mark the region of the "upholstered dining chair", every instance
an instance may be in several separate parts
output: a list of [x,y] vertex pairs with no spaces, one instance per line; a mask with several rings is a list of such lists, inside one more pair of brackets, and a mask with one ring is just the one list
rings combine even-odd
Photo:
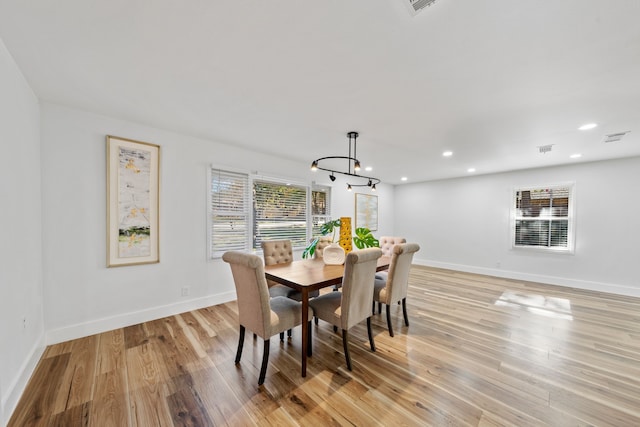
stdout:
[[315,255],[316,258],[323,258],[323,253],[325,248],[333,242],[332,238],[329,236],[322,236],[318,238],[318,243],[316,244]]
[[369,308],[373,295],[374,278],[378,259],[382,253],[379,248],[369,248],[350,252],[346,257],[341,291],[326,293],[308,302],[315,316],[332,324],[342,330],[343,345],[347,367],[351,372],[352,368],[348,345],[348,330],[355,325],[366,319],[371,350],[375,352],[375,345],[371,328],[371,314]]
[[[398,244],[406,243],[406,239],[404,237],[392,236],[381,236],[379,240],[380,247],[382,251],[383,256],[392,257],[392,251],[394,246]],[[386,280],[388,270],[384,270],[376,273],[376,277],[382,279]]]
[[376,277],[374,284],[374,294],[372,312],[375,311],[375,304],[377,301],[380,313],[380,304],[386,304],[386,309],[387,323],[390,336],[394,336],[390,315],[390,305],[397,302],[402,304],[403,313],[405,325],[409,327],[409,323],[406,308],[406,301],[408,286],[409,273],[414,255],[420,248],[418,244],[414,243],[405,243],[401,244],[396,244],[393,248],[390,265],[386,279]]
[[[270,297],[264,271],[263,262],[258,256],[239,252],[226,252],[221,259],[230,264],[235,284],[237,295],[239,326],[239,340],[235,363],[239,363],[241,358],[245,334],[247,328],[264,340],[263,357],[258,382],[259,386],[264,383],[269,355],[270,337],[279,333],[282,341],[284,331],[300,325],[302,321],[302,303],[280,296]],[[311,337],[311,323],[305,326],[309,328],[309,337]],[[311,309],[309,309],[309,320],[312,315]]]
[[[281,240],[261,241],[261,247],[263,252],[264,262],[265,265],[271,265],[287,263],[291,263],[293,260],[293,253],[291,240],[285,239]],[[301,296],[300,292],[281,284],[268,280],[269,293],[272,297],[281,296],[293,299],[297,301],[301,301]],[[319,295],[319,291],[312,291],[309,295],[309,297],[315,297]]]

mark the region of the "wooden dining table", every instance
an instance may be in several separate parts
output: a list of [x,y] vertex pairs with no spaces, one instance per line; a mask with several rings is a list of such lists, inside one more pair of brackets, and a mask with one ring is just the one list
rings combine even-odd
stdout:
[[[344,265],[326,265],[321,258],[299,260],[288,263],[265,266],[265,275],[267,279],[287,286],[300,292],[302,307],[302,326],[301,373],[302,377],[306,377],[309,335],[307,326],[310,319],[308,318],[309,294],[313,291],[342,283],[344,272]],[[378,259],[376,271],[386,270],[389,266],[391,258],[383,256]]]

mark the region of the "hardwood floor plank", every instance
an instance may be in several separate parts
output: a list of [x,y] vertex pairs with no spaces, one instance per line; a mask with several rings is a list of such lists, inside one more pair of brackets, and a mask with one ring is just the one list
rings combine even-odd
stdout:
[[307,378],[300,377],[301,329],[281,343],[277,336],[272,339],[265,385],[257,385],[264,344],[247,331],[241,363],[234,364],[238,333],[236,301],[213,306],[47,347],[9,422],[10,427],[63,425],[68,426],[353,426],[422,425],[485,426],[559,426],[572,425],[625,426],[640,425],[640,299],[441,269],[414,266],[411,270],[407,304],[410,326],[404,326],[401,306],[390,307],[395,336],[389,337],[385,312],[371,317],[377,352],[370,351],[365,324],[355,326],[349,334],[353,371],[346,370],[341,337],[325,322],[313,327],[313,356],[308,359]]

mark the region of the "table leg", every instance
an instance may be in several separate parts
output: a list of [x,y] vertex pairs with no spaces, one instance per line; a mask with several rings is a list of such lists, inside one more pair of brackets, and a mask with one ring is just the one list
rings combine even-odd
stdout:
[[308,323],[310,319],[308,318],[309,298],[309,293],[306,287],[301,291],[302,313],[302,338],[301,361],[301,376],[306,378],[307,358],[308,354],[307,353],[309,337],[308,330]]

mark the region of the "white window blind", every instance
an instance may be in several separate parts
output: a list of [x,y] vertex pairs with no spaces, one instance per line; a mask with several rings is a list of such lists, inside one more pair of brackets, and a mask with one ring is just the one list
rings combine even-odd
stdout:
[[248,249],[249,212],[248,189],[248,175],[216,169],[211,169],[211,252],[212,256],[219,256],[230,250],[242,251]]
[[253,249],[260,249],[262,241],[281,239],[290,239],[293,247],[301,247],[306,245],[307,239],[307,187],[291,185],[260,180],[254,180],[253,185]]
[[572,213],[573,199],[573,185],[532,188],[514,190],[514,201],[515,219],[513,229],[513,246],[544,249],[569,252],[573,252],[573,217]]

